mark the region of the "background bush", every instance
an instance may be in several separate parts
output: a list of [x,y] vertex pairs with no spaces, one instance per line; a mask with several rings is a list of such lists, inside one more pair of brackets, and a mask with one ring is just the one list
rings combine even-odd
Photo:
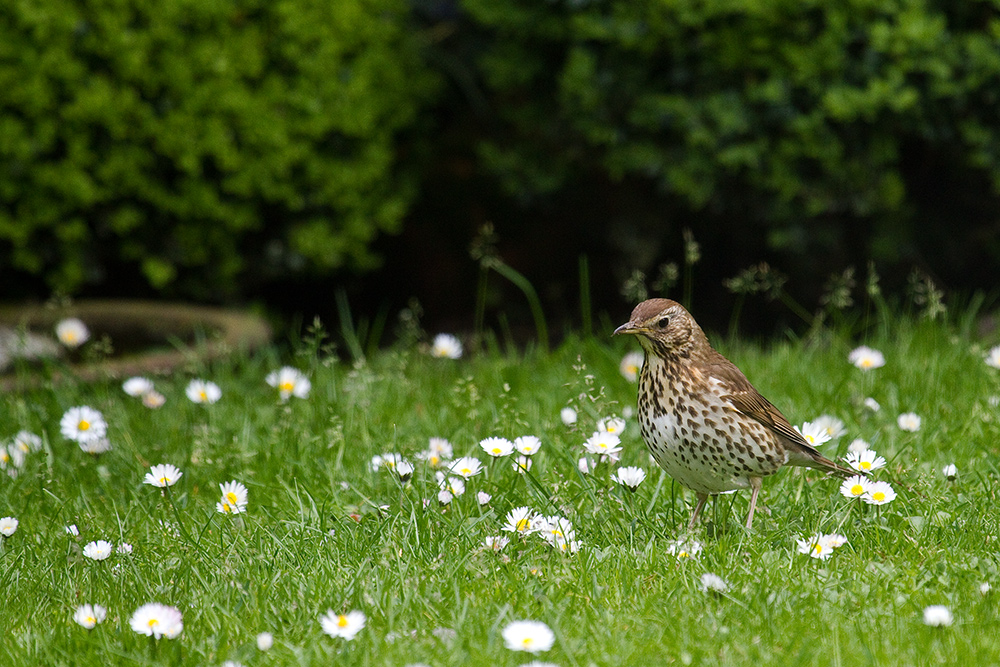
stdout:
[[[680,229],[690,227],[702,244],[715,245],[704,257],[723,255],[748,263],[764,258],[818,290],[830,272],[868,261],[903,266],[903,276],[916,264],[950,284],[963,284],[963,274],[979,285],[992,284],[1000,258],[997,192],[1000,181],[1000,13],[995,2],[938,3],[920,0],[828,2],[666,1],[616,2],[593,0],[463,0],[473,37],[451,43],[455,52],[474,51],[488,128],[477,147],[481,163],[500,178],[507,192],[535,213],[552,207],[549,218],[585,216],[568,225],[585,226],[587,213],[606,216],[605,249],[621,254],[615,264],[655,271],[655,262],[682,257]],[[731,263],[713,268],[715,283],[739,269]],[[573,195],[587,204],[575,210]],[[608,202],[603,208],[593,190]]]
[[399,133],[411,129],[435,84],[406,29],[408,16],[403,0],[249,0],[242,2],[187,0],[11,0],[0,5],[0,261],[8,298],[25,275],[43,276],[48,286],[75,293],[96,286],[104,291],[146,291],[214,299],[253,292],[251,286],[272,275],[339,267],[365,268],[375,263],[368,244],[379,231],[398,229],[414,192],[412,173],[399,155]]
[[[827,288],[830,275],[854,265],[859,282],[872,259],[889,289],[901,288],[915,265],[947,290],[993,288],[1000,262],[1000,12],[995,2],[683,0],[283,0],[273,1],[11,0],[0,12],[0,297],[45,297],[52,288],[80,294],[263,300],[276,309],[333,319],[331,289],[346,285],[351,307],[381,318],[418,296],[432,325],[467,329],[476,300],[477,269],[467,250],[484,222],[495,223],[498,256],[534,284],[548,318],[579,323],[578,259],[588,256],[594,311],[628,312],[620,287],[639,268],[652,283],[663,262],[684,260],[684,229],[701,245],[701,261],[681,282],[693,295],[700,319],[727,321],[734,299],[722,281],[763,260],[788,277],[787,291],[810,308]],[[494,279],[488,287],[490,306],[524,303],[516,288]],[[526,309],[509,313],[512,329],[531,320]]]

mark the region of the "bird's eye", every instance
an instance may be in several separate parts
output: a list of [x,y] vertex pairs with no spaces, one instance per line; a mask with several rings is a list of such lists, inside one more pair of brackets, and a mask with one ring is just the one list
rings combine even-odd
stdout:
[[666,329],[669,324],[669,319],[668,317],[664,317],[660,319],[659,319],[657,323],[657,327],[661,329]]

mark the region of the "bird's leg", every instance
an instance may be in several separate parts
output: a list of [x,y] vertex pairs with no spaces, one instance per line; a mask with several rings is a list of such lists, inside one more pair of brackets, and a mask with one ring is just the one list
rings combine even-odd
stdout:
[[750,477],[749,480],[752,491],[751,492],[750,506],[746,524],[747,531],[751,529],[753,519],[758,497],[762,484],[762,477]]
[[689,523],[688,529],[690,530],[694,527],[701,512],[708,498],[708,494],[698,493],[697,496],[697,502],[693,513]]

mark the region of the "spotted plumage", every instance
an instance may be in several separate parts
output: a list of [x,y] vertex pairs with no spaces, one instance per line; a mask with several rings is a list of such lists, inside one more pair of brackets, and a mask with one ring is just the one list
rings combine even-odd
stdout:
[[843,475],[855,473],[822,456],[793,428],[785,417],[751,385],[740,370],[712,347],[693,317],[679,303],[666,299],[650,299],[637,305],[628,321],[613,333],[637,335],[646,355],[639,381],[638,414],[643,438],[657,464],[681,484],[696,492],[698,500],[689,525],[693,526],[709,496],[750,487],[751,499],[746,525],[750,529],[763,477],[777,472],[783,465],[812,467]]

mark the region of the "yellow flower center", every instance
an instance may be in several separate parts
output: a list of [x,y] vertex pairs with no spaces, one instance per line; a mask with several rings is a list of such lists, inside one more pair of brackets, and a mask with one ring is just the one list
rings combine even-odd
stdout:
[[515,527],[517,531],[522,532],[526,530],[530,527],[530,521],[527,519],[521,519],[516,523]]
[[494,447],[492,450],[492,454],[496,456],[500,455],[502,453],[502,449],[498,447]]
[[231,491],[226,494],[226,498],[229,503],[235,505],[238,501],[238,496],[233,492]]
[[348,619],[343,615],[339,615],[338,617],[338,621],[337,623],[338,627],[343,628],[348,626]]
[[285,392],[291,392],[294,388],[294,384],[290,381],[286,381],[279,385],[279,390]]
[[818,543],[817,543],[813,545],[813,550],[817,555],[821,554],[823,550],[822,546]]
[[880,491],[879,491],[872,494],[872,498],[876,501],[881,502],[885,500],[885,493]]
[[689,557],[689,553],[683,550],[678,553],[678,558],[684,558]]
[[88,421],[84,420],[80,420],[78,424],[78,429],[82,431],[86,431],[90,428],[90,424]]
[[69,343],[74,343],[77,339],[77,334],[72,331],[64,331],[63,336],[64,342]]
[[525,637],[522,641],[522,645],[526,647],[530,646],[533,642],[533,638],[529,637]]
[[169,485],[170,481],[170,478],[166,476],[162,476],[159,480],[162,485]]
[[850,491],[852,495],[857,496],[861,496],[864,492],[864,487],[860,484],[856,484],[851,487]]
[[813,444],[815,444],[816,441],[814,436],[810,434],[805,434],[804,437],[808,443]]
[[873,360],[867,357],[860,360],[860,366],[863,368],[869,368],[873,366]]
[[436,467],[438,466],[440,462],[440,458],[436,455],[431,455],[429,459],[429,461],[432,467]]
[[149,628],[153,628],[159,625],[159,621],[155,618],[150,618],[147,624]]
[[232,509],[231,505],[227,502],[222,503],[223,511],[226,513],[232,513]]
[[92,625],[96,625],[97,621],[95,617],[93,616],[87,616],[85,620],[86,620],[86,623]]
[[472,473],[471,469],[467,467],[460,469],[460,474],[464,476],[469,475]]
[[198,395],[200,400],[203,402],[208,400],[207,392],[204,389],[199,391]]
[[860,467],[865,470],[869,470],[871,469],[872,463],[868,461],[861,461],[860,463]]

